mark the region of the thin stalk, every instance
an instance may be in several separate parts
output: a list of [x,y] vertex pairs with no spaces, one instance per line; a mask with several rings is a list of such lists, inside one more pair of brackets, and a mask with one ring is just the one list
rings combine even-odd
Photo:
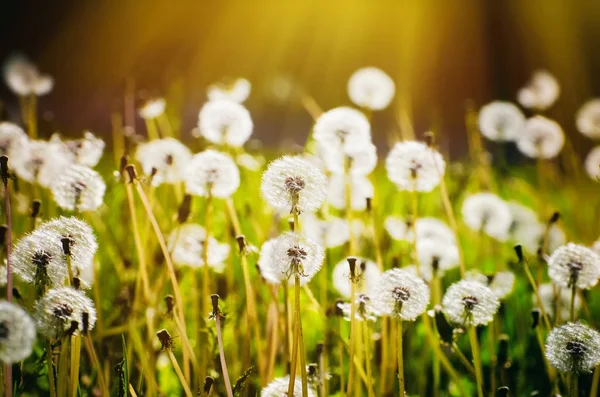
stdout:
[[[183,345],[190,357],[192,366],[198,377],[201,372],[196,356],[192,347],[188,339],[183,339]],[[178,330],[181,335],[184,331],[184,327],[180,322],[177,316],[173,316],[173,319]]]
[[126,183],[125,187],[133,231],[134,242],[136,248],[139,266],[139,273],[145,300],[149,298],[149,281],[145,253],[141,238],[135,205],[132,188],[130,184]]
[[[6,252],[6,259],[7,281],[6,285],[7,293],[7,301],[12,303],[13,297],[13,279],[11,253],[12,245],[12,226],[11,209],[10,192],[8,182],[9,175],[8,166],[8,158],[3,156],[2,172],[2,176],[4,188],[5,202],[5,218],[7,227],[6,231],[4,244]],[[4,367],[5,396],[10,397],[12,396],[13,389],[12,374],[12,365],[7,363]]]
[[81,350],[81,337],[78,335],[71,335],[70,368],[70,396],[76,396],[79,385],[80,354]]
[[48,338],[46,341],[46,356],[48,371],[49,380],[50,396],[52,397],[56,397],[56,383],[55,379],[54,366],[53,355],[52,344]]
[[229,397],[233,397],[233,394],[225,357],[222,335],[220,320],[220,316],[218,313],[215,317],[216,328],[220,359],[223,375],[223,380],[225,384],[227,395]]
[[301,317],[299,316],[298,322],[299,332],[299,349],[300,361],[302,384],[302,390],[303,396],[308,396],[308,382],[306,366],[306,361],[305,352],[306,350],[304,345],[303,332]]
[[533,289],[536,296],[537,301],[545,324],[548,330],[552,328],[550,322],[548,318],[538,289],[537,284],[532,274],[527,260],[523,257],[524,269],[527,277]]
[[344,349],[343,342],[341,338],[343,321],[342,317],[338,317],[338,322],[340,338],[338,338],[339,344],[338,350],[339,356],[339,363],[338,365],[340,369],[340,390],[344,390],[345,379],[344,378]]
[[[356,313],[356,304],[355,300],[356,290],[356,283],[351,279],[351,292],[350,299],[351,303],[350,332],[350,362],[354,362],[356,345]],[[350,366],[349,373],[347,391],[347,395],[348,397],[352,396],[353,392],[354,382],[354,372],[355,374],[354,366]]]
[[69,374],[69,353],[70,337],[67,336],[63,338],[61,346],[58,364],[57,391],[57,396],[68,396]]
[[162,112],[162,114],[158,116],[156,120],[161,133],[163,137],[172,137],[173,133],[171,125],[166,114]]
[[148,138],[150,141],[160,139],[160,135],[158,130],[154,119],[145,119],[145,122],[147,129]]
[[291,360],[290,347],[292,344],[292,336],[290,332],[290,324],[289,301],[289,294],[288,283],[284,281],[282,284],[283,289],[284,301],[284,335],[285,339],[284,344],[284,355],[286,359],[287,371],[291,373]]
[[397,357],[398,368],[399,390],[399,396],[404,397],[405,395],[405,382],[404,375],[403,352],[403,322],[400,318],[397,323]]
[[577,288],[575,283],[572,284],[571,291],[570,310],[570,322],[573,322],[575,319],[575,300],[576,296]]
[[416,225],[418,218],[418,193],[416,189],[416,179],[415,179],[413,188],[411,192],[411,202],[412,212],[411,225],[413,236],[413,248],[412,246],[413,261],[416,267],[417,273],[420,277],[420,262],[418,258],[417,247],[417,232]]
[[37,138],[37,98],[34,93],[29,97],[28,116],[28,126],[29,136],[32,140]]
[[288,395],[291,396],[294,394],[294,390],[296,373],[298,352],[299,338],[299,321],[300,315],[299,310],[300,288],[300,284],[299,275],[295,275],[295,302],[293,320],[294,324],[293,337],[292,351],[290,371],[290,376],[288,388]]
[[364,339],[365,357],[367,377],[367,388],[369,397],[374,397],[375,395],[372,381],[373,379],[371,365],[370,346],[372,342],[370,330],[369,325],[366,319],[363,322],[364,326],[363,331]]
[[545,346],[543,340],[542,332],[540,327],[536,327],[536,335],[537,341],[539,346],[549,380],[552,385],[553,391],[558,395],[558,382],[556,377],[556,373],[549,363],[546,357],[545,350]]
[[388,343],[388,339],[390,338],[389,331],[389,326],[388,317],[383,317],[382,320],[381,343],[382,348],[381,351],[381,360],[380,377],[380,381],[379,394],[383,395],[386,390],[387,383],[388,363],[388,349],[384,347],[386,347]]
[[488,328],[490,363],[490,389],[491,397],[495,397],[496,389],[496,367],[497,363],[496,346],[496,331],[495,322],[493,319]]
[[92,362],[92,364],[95,368],[97,373],[98,382],[102,391],[104,397],[108,397],[110,394],[105,377],[104,376],[99,360],[91,339],[89,335],[86,335],[84,338],[85,347]]
[[173,353],[169,348],[167,351],[169,358],[178,377],[186,395],[186,397],[193,397],[193,394],[187,382],[184,377],[180,367],[176,360],[176,359]]
[[576,373],[572,373],[569,377],[569,392],[570,390],[569,396],[572,397],[578,397],[578,376]]
[[592,383],[589,396],[594,397],[598,396],[598,392],[600,380],[600,365],[596,365],[593,376]]
[[478,397],[483,397],[483,381],[482,366],[480,352],[479,343],[477,339],[476,330],[475,326],[470,326],[468,332],[471,346],[472,356],[474,366],[475,370]]
[[[269,339],[271,342],[269,349],[269,353],[265,376],[267,381],[273,378],[272,376],[275,364],[277,353],[279,346],[279,311],[277,309],[268,312],[270,313],[274,312],[275,317],[272,322],[272,326],[268,329],[270,329]],[[289,348],[289,346],[287,339],[284,343],[284,351],[286,360],[288,356],[286,346]],[[285,322],[287,323],[287,319]]]
[[[202,306],[201,318],[204,318],[205,315],[210,312],[210,279],[208,258],[209,246],[209,241],[211,233],[212,223],[212,217],[213,197],[211,193],[212,188],[208,188],[209,193],[206,198],[205,205],[204,219],[205,237],[203,244],[203,248],[202,257],[203,261],[202,290]],[[209,350],[208,349],[208,335],[205,334],[203,338],[199,334],[196,336],[198,341],[206,339],[203,344],[201,368],[201,376],[205,376],[207,372]],[[198,318],[195,318],[194,321],[198,330]]]
[[453,342],[452,346],[455,353],[461,362],[471,375],[475,376],[477,374],[476,373],[475,369],[471,363],[460,349],[456,342]]

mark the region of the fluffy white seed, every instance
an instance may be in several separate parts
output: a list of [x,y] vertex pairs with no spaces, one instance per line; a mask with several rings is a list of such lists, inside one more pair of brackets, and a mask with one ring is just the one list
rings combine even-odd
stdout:
[[552,329],[548,335],[546,342],[546,357],[551,365],[560,372],[578,374],[591,372],[600,362],[600,333],[586,325],[579,323],[570,322],[559,327]]
[[[356,272],[358,276],[358,281],[356,287],[357,293],[364,293],[369,294],[378,286],[381,275],[381,273],[376,263],[370,260],[363,258],[358,258],[356,265]],[[334,268],[332,275],[333,286],[340,295],[345,298],[350,298],[351,294],[351,289],[350,270],[348,261],[344,259],[337,264]]]
[[321,267],[324,257],[324,249],[319,245],[301,234],[290,232],[286,232],[278,238],[272,253],[273,267],[282,279],[298,276],[300,280],[304,279],[311,280]]
[[248,98],[251,92],[251,83],[247,80],[243,78],[238,78],[228,84],[224,83],[215,83],[210,85],[207,89],[207,96],[210,101],[227,100],[241,104]]
[[517,96],[517,100],[523,107],[538,110],[544,110],[550,107],[558,99],[560,92],[560,87],[558,82],[555,77],[545,70],[537,70],[532,76],[525,86],[518,91]]
[[510,102],[494,101],[482,107],[478,117],[479,128],[482,134],[487,138],[494,141],[513,141],[517,139],[523,127],[525,121],[525,117],[519,108]]
[[93,301],[85,295],[82,291],[74,289],[70,287],[63,287],[51,289],[36,303],[35,318],[37,322],[38,331],[47,338],[60,338],[64,336],[69,332],[79,334],[93,330],[96,320],[96,312]]
[[590,178],[598,183],[600,180],[600,146],[597,146],[590,151],[587,156],[585,162],[585,169]]
[[[206,239],[206,230],[200,225],[187,223],[174,230],[169,237],[169,246],[171,247],[173,262],[179,265],[193,267],[195,268],[204,266],[204,251]],[[207,258],[208,262],[208,266],[217,272],[222,272],[225,267],[225,262],[229,255],[230,251],[230,245],[220,243],[214,238],[209,236]]]
[[600,98],[595,98],[585,103],[578,111],[576,115],[576,124],[577,128],[582,134],[594,139],[600,138]]
[[570,287],[575,286],[581,289],[588,289],[596,285],[600,276],[600,256],[587,247],[573,243],[569,243],[560,247],[554,251],[548,260],[548,273],[553,282],[562,287]]
[[[374,194],[374,187],[368,178],[358,175],[351,175],[349,183],[350,183],[351,192],[350,203],[353,210],[358,211],[364,211],[366,207],[367,198],[372,198]],[[337,209],[346,209],[346,184],[347,186],[346,176],[342,175],[334,175],[329,178],[327,202]]]
[[329,110],[320,115],[315,124],[313,130],[313,137],[319,144],[344,153],[350,153],[362,147],[371,143],[371,134],[369,122],[362,112],[349,107],[340,107]]
[[186,170],[185,175],[186,188],[189,193],[200,196],[206,196],[210,195],[220,198],[228,198],[237,190],[240,184],[240,180],[239,169],[233,160],[226,154],[212,150],[207,150],[193,156],[191,161]]
[[199,130],[202,136],[212,143],[240,147],[247,141],[252,133],[253,127],[253,123],[250,114],[246,108],[240,104],[229,100],[212,100],[204,104],[199,114]]
[[540,115],[527,119],[516,142],[518,149],[527,156],[533,158],[539,158],[548,159],[556,157],[563,148],[565,141],[565,135],[560,125],[555,121]]
[[372,302],[374,310],[379,314],[398,318],[404,321],[413,321],[424,312],[430,300],[430,292],[428,287],[424,281],[413,274],[409,271],[395,268],[387,271],[382,274],[378,287],[372,291]]
[[14,304],[4,301],[0,301],[0,361],[6,364],[12,364],[23,360],[31,355],[36,336],[36,330],[34,321],[31,318],[22,308]]
[[166,101],[162,98],[156,98],[148,101],[144,104],[142,108],[139,109],[139,113],[141,117],[148,120],[156,118],[163,114],[165,110],[166,106]]
[[451,285],[447,290],[443,298],[443,308],[444,312],[451,322],[465,326],[474,326],[485,325],[492,321],[500,305],[498,298],[490,288],[483,284],[477,281],[462,280]]
[[138,146],[135,156],[137,161],[141,164],[143,172],[148,176],[152,175],[152,185],[157,186],[163,183],[172,184],[181,182],[185,176],[185,172],[191,160],[192,155],[189,149],[178,140],[173,138],[164,138],[144,143]]
[[57,204],[63,209],[72,211],[76,210],[82,212],[96,210],[102,205],[106,186],[102,178],[99,173],[87,167],[76,164],[72,164],[59,174],[51,185],[51,190]]
[[348,94],[353,103],[358,106],[373,110],[382,110],[388,107],[394,96],[395,92],[395,85],[393,80],[385,72],[378,68],[374,67],[366,67],[356,70],[348,81]]
[[396,144],[389,153],[386,162],[386,168],[388,177],[400,190],[426,192],[432,191],[439,183],[444,174],[446,165],[440,153],[421,142],[413,141],[404,141]]
[[482,231],[500,241],[504,241],[508,238],[510,229],[512,222],[512,218],[510,209],[506,202],[492,193],[483,192],[471,195],[464,200],[462,207],[463,220],[468,227],[477,232]]

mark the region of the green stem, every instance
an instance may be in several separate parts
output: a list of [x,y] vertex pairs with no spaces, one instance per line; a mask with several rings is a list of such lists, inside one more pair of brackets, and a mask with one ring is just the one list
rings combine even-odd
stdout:
[[474,326],[470,326],[468,331],[471,347],[473,362],[475,370],[478,397],[483,397],[483,379],[481,359],[479,345],[477,338],[476,329]]
[[404,397],[405,395],[405,381],[404,376],[403,353],[403,323],[400,318],[397,323],[398,324],[397,335],[397,354],[398,368],[399,390],[399,396]]

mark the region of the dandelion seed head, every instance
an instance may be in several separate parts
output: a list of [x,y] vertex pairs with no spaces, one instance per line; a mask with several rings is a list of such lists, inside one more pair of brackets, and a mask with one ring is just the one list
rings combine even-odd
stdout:
[[[363,176],[354,175],[350,176],[351,192],[351,196],[350,201],[352,209],[358,211],[365,211],[367,198],[372,198],[374,194],[374,187],[368,178]],[[329,178],[327,202],[336,209],[346,209],[346,177],[343,175],[334,175]]]
[[166,101],[162,98],[156,98],[148,101],[139,109],[139,114],[142,118],[147,120],[156,118],[160,116],[164,113],[166,106]]
[[463,220],[468,227],[475,231],[483,231],[488,235],[500,241],[504,241],[508,238],[511,225],[512,225],[512,218],[510,209],[507,203],[493,193],[482,192],[473,194],[466,198],[462,206],[462,212]]
[[519,151],[529,157],[534,158],[539,158],[548,159],[556,157],[563,148],[565,141],[565,136],[561,127],[557,122],[539,115],[526,120],[524,126],[516,142]]
[[219,144],[223,144],[235,147],[241,147],[249,138],[252,133],[253,127],[253,123],[249,112],[243,105],[229,100],[212,100],[204,104],[199,114],[199,130],[202,136],[212,143]]
[[435,270],[438,276],[442,276],[448,270],[457,266],[459,262],[459,254],[457,246],[453,243],[446,242],[442,240],[437,240],[426,238],[421,239],[417,238],[416,251],[423,277],[427,280],[431,280]]
[[[355,298],[355,303],[356,307],[355,316],[356,320],[361,321],[369,321],[374,322],[377,318],[377,314],[374,309],[370,299],[368,295],[362,294]],[[351,303],[347,302],[338,302],[336,305],[341,311],[345,320],[347,321],[351,321]]]
[[[568,319],[570,315],[571,291],[569,288],[562,287],[549,283],[547,283],[538,285],[538,291],[545,313],[552,318],[554,317],[558,305],[559,315],[561,319]],[[576,293],[574,304],[574,310],[575,314],[580,311],[582,304],[580,297]],[[534,306],[538,306],[539,302],[536,295],[532,293],[532,302]]]
[[396,317],[404,321],[413,321],[424,312],[430,300],[430,292],[428,287],[424,281],[407,270],[395,268],[387,271],[382,274],[379,280],[379,284],[371,293],[372,304],[375,311],[381,315]]
[[[289,376],[284,376],[286,377],[277,378],[272,381],[265,387],[261,391],[261,397],[288,397]],[[302,397],[302,383],[300,379],[296,378],[294,385],[293,394],[294,395],[290,397]],[[316,393],[311,389],[313,388],[308,388],[308,392],[307,397],[316,397]]]
[[577,374],[590,373],[600,362],[600,333],[594,329],[580,323],[570,322],[561,326],[552,329],[548,335],[546,342],[546,357],[551,365],[560,372]]
[[590,151],[587,156],[585,162],[585,169],[590,178],[596,182],[600,181],[600,146],[597,146]]
[[[356,285],[358,293],[370,294],[378,285],[381,273],[376,263],[370,260],[363,258],[358,258],[356,266],[356,272],[359,276],[358,281]],[[344,298],[349,299],[351,295],[351,285],[349,263],[345,258],[335,266],[332,275],[333,285],[337,292]]]
[[[437,218],[431,217],[423,217],[417,219],[415,227],[417,234],[417,240],[428,239],[451,244],[455,244],[455,239],[454,234],[447,224]],[[394,216],[387,216],[384,222],[384,227],[394,240],[413,242],[413,232],[410,218],[404,219]]]
[[375,146],[371,143],[365,143],[357,148],[353,148],[349,151],[345,151],[338,147],[319,144],[317,148],[319,156],[323,161],[327,170],[334,174],[345,174],[345,163],[349,163],[348,170],[350,174],[364,176],[370,174],[377,164],[377,151]]
[[15,124],[8,122],[0,122],[0,155],[6,155],[10,158],[11,162],[14,155],[21,155],[22,151],[26,150],[26,146],[28,145],[28,140],[27,135],[22,128]]
[[600,256],[590,249],[582,245],[571,243],[567,243],[554,251],[548,260],[548,273],[553,282],[562,287],[572,287],[574,284],[577,288],[584,289],[588,289],[596,285],[600,276]]
[[317,168],[299,156],[284,156],[272,162],[271,162],[262,177],[261,192],[266,201],[274,208],[279,211],[296,212],[296,213],[313,212],[319,209],[325,198],[327,193],[326,188],[327,184],[327,180],[324,174]]
[[240,104],[246,101],[251,92],[251,83],[247,80],[243,78],[238,78],[228,84],[224,83],[215,83],[210,85],[207,89],[207,96],[210,101],[227,100]]
[[462,280],[451,285],[447,290],[442,301],[444,313],[454,323],[467,326],[474,326],[485,325],[492,321],[500,305],[498,298],[489,287],[477,281]]
[[525,108],[540,110],[544,110],[550,107],[558,99],[560,92],[560,87],[558,82],[554,76],[548,72],[543,70],[537,70],[532,76],[525,86],[518,91],[517,96],[518,102]]
[[30,140],[28,144],[21,147],[20,151],[13,153],[11,160],[11,166],[19,178],[32,183],[36,182],[43,187],[49,188],[62,171],[71,164],[71,157],[65,154],[64,146],[55,142],[50,142],[39,140]]
[[325,245],[326,248],[335,248],[349,241],[350,235],[350,228],[346,220],[335,216],[329,216],[326,221],[320,219],[313,213],[305,213],[302,218],[302,233],[310,239]]
[[221,152],[210,150],[206,150],[193,156],[185,172],[185,178],[186,188],[189,193],[200,196],[206,196],[210,195],[220,198],[228,198],[237,190],[240,184],[240,180],[239,169],[233,160],[227,155]]
[[405,141],[396,144],[389,153],[386,162],[386,168],[388,177],[400,190],[428,192],[434,189],[439,183],[444,174],[446,165],[440,153],[421,142],[413,141]]
[[4,78],[7,85],[12,92],[20,96],[26,96],[33,93],[35,83],[39,75],[39,73],[35,65],[25,58],[21,56],[13,56],[8,60],[4,66]]
[[47,94],[51,92],[54,86],[54,80],[51,76],[47,75],[38,75],[35,79],[31,88],[33,93],[37,96],[42,96]]
[[72,211],[76,210],[81,212],[88,211],[93,211],[97,209],[102,205],[106,186],[102,178],[99,173],[87,167],[76,164],[71,164],[58,175],[53,182],[50,188],[57,204],[63,209]]
[[513,272],[507,271],[503,271],[501,272],[497,272],[493,277],[490,283],[489,282],[489,287],[498,299],[502,300],[512,293],[514,286],[515,280],[515,276]]
[[334,150],[339,150],[345,153],[350,153],[356,150],[360,150],[363,145],[367,145],[371,143],[371,134],[369,122],[362,112],[349,107],[340,107],[329,110],[320,115],[315,124],[313,130],[313,137],[320,145],[328,147]]
[[576,124],[577,128],[582,134],[594,139],[600,138],[600,98],[595,98],[585,103],[578,111],[576,115]]
[[389,106],[395,94],[395,85],[393,80],[385,72],[378,68],[374,67],[364,67],[354,72],[348,82],[348,94],[351,100],[355,105],[372,110],[382,110]]
[[324,249],[318,244],[301,234],[290,232],[286,232],[277,238],[276,244],[273,246],[272,258],[276,272],[284,279],[297,276],[308,281],[320,270],[324,257]]
[[[195,268],[204,266],[204,251],[206,240],[206,230],[200,225],[188,223],[180,226],[171,233],[168,241],[171,248],[173,261],[178,265],[191,267]],[[207,258],[209,267],[219,273],[223,271],[225,267],[225,262],[230,253],[230,245],[218,242],[214,237],[209,237]]]
[[101,159],[105,146],[105,142],[101,139],[96,137],[93,133],[85,130],[83,138],[73,140],[61,141],[60,137],[56,134],[52,136],[51,140],[55,140],[65,146],[66,152],[72,155],[74,161],[79,164],[89,167],[95,167]]
[[135,155],[136,159],[140,164],[145,175],[150,175],[155,174],[152,178],[152,185],[157,186],[163,183],[172,184],[180,182],[184,179],[186,169],[192,159],[192,155],[189,149],[178,140],[173,138],[164,138],[144,143],[138,146]]
[[73,321],[77,322],[77,329],[74,334],[81,334],[84,330],[86,320],[83,316],[87,316],[87,331],[91,331],[94,327],[96,320],[96,311],[93,301],[85,295],[83,291],[74,289],[70,287],[61,287],[48,290],[44,296],[36,303],[36,308],[35,317],[38,329],[41,334],[48,338],[59,338],[65,336],[67,332],[71,329]]
[[482,107],[479,113],[478,121],[481,133],[487,138],[494,141],[513,141],[517,139],[521,131],[526,118],[517,106],[510,102],[494,101]]
[[12,364],[23,360],[31,355],[36,336],[36,331],[35,324],[27,312],[17,305],[4,301],[0,301],[0,361],[6,364]]

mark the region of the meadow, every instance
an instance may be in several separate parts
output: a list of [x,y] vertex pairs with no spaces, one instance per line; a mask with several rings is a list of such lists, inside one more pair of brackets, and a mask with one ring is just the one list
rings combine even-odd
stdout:
[[282,152],[254,140],[252,116],[243,105],[253,88],[243,77],[210,85],[191,138],[172,126],[180,124],[166,116],[169,104],[160,97],[136,105],[135,111],[144,121],[144,130],[127,129],[120,114],[113,115],[113,133],[68,138],[38,128],[37,98],[50,92],[55,82],[27,60],[15,57],[6,64],[3,77],[21,105],[21,120],[0,121],[0,175],[2,179],[2,288],[7,300],[0,302],[0,355],[4,395],[51,396],[512,396],[599,396],[600,335],[598,331],[600,260],[600,147],[578,154],[569,142],[569,134],[583,133],[591,144],[600,138],[600,99],[590,99],[572,119],[573,125],[561,126],[547,115],[560,94],[559,82],[547,71],[536,71],[510,101],[491,98],[489,103],[464,106],[468,154],[453,160],[437,144],[444,131],[435,125],[427,132],[400,127],[387,135],[389,147],[374,147],[372,115],[387,108],[394,99],[396,85],[384,71],[368,66],[349,76],[348,94],[335,109],[323,109],[305,92],[302,101],[315,122],[306,142]]

